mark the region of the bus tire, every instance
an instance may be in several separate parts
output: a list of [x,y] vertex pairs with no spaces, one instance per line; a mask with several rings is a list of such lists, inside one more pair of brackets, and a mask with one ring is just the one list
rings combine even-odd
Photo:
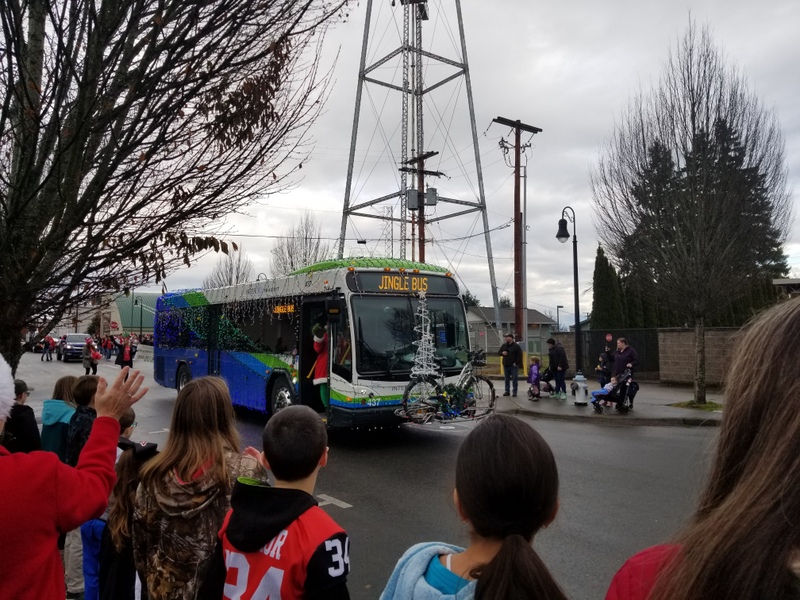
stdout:
[[282,409],[294,404],[294,392],[290,383],[285,376],[279,376],[272,387],[269,402],[269,416],[272,416]]
[[179,393],[191,379],[191,373],[186,365],[181,365],[178,369],[176,376],[176,388]]

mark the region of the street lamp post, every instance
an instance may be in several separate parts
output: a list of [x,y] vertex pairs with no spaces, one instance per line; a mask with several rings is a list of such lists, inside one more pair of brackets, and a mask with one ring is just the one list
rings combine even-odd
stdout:
[[560,331],[560,309],[564,308],[564,306],[562,305],[557,305],[557,331],[561,332]]
[[[588,388],[585,383],[585,379],[582,373],[582,342],[580,318],[578,274],[578,262],[576,228],[575,211],[569,206],[562,208],[562,214],[558,224],[558,231],[556,237],[561,243],[565,243],[569,240],[570,236],[567,225],[567,220],[571,221],[573,228],[572,240],[573,244],[573,268],[574,292],[575,335],[576,371],[572,388],[574,393],[582,386],[586,395],[588,395]],[[580,402],[576,393],[576,404],[586,404],[586,401]]]
[[143,304],[142,300],[140,296],[136,296],[134,303],[134,306],[138,305],[140,308],[140,316],[139,337],[139,341],[141,341],[143,334]]

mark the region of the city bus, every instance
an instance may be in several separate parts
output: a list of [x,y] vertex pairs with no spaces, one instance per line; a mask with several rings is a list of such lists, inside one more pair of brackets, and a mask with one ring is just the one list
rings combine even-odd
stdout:
[[317,323],[327,328],[328,337],[328,426],[346,428],[391,425],[401,422],[395,411],[401,407],[403,392],[410,379],[416,348],[415,316],[422,291],[426,296],[437,362],[446,380],[455,380],[465,362],[469,341],[465,309],[456,281],[446,268],[400,259],[357,258],[324,261],[302,268],[284,277],[219,288],[168,293],[159,298],[154,319],[154,377],[159,384],[180,390],[192,378],[207,375],[222,376],[228,383],[234,404],[270,416],[289,404],[305,404],[320,412],[325,411],[318,388],[313,382],[316,360],[312,330]]

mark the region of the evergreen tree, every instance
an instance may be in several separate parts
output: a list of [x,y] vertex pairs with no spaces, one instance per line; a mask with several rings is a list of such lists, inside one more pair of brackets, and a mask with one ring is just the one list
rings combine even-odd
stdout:
[[792,204],[788,190],[784,140],[776,117],[751,93],[740,72],[729,64],[713,44],[708,28],[699,30],[691,23],[676,52],[669,57],[656,87],[649,93],[637,94],[615,130],[598,167],[591,175],[597,211],[608,225],[600,232],[602,243],[624,273],[640,283],[637,290],[668,307],[682,321],[695,327],[695,402],[704,403],[706,392],[705,327],[712,322],[736,319],[731,303],[745,295],[760,277],[787,272],[787,263],[782,246],[789,230]]
[[638,329],[644,327],[643,318],[642,300],[637,286],[633,284],[623,285],[625,291],[626,325],[627,328]]
[[658,321],[657,303],[652,300],[649,295],[642,295],[642,305],[643,327],[646,328],[655,328],[661,326]]
[[592,327],[596,329],[607,329],[618,328],[623,325],[623,319],[622,300],[615,270],[608,260],[601,246],[598,246],[596,257],[593,280],[593,298],[591,315],[592,319]]
[[479,299],[468,290],[465,290],[462,295],[462,298],[466,307],[480,307],[481,303]]
[[614,300],[614,323],[616,323],[615,327],[628,327],[625,306],[624,292],[621,279],[613,265],[609,261],[608,268],[613,284],[613,288],[612,292]]

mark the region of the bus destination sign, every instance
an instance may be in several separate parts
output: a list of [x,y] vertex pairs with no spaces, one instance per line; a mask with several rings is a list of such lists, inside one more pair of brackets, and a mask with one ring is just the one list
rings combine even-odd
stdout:
[[347,274],[347,283],[350,290],[356,292],[368,292],[414,294],[422,292],[433,294],[441,294],[454,295],[458,293],[457,285],[451,278],[443,276],[408,273],[352,272]]

